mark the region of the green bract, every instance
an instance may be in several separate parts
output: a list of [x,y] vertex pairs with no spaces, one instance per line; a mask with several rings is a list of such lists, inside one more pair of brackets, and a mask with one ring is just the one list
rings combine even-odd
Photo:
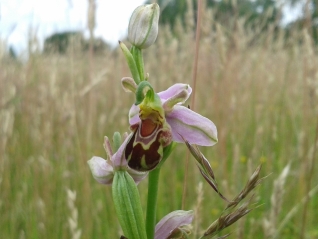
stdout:
[[144,219],[138,190],[136,185],[134,181],[127,171],[116,171],[115,173],[114,180],[112,186],[113,199],[115,207],[116,213],[125,236],[130,239],[147,239]]

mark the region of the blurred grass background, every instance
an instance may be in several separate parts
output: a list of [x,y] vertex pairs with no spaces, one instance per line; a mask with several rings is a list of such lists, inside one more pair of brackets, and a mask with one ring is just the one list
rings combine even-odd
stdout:
[[[262,176],[270,175],[257,190],[255,197],[261,205],[228,230],[233,232],[231,238],[318,238],[317,220],[318,216],[318,176],[314,167],[317,160],[317,130],[318,62],[317,47],[306,30],[296,29],[290,32],[290,36],[287,40],[282,32],[274,33],[270,29],[255,39],[255,30],[243,28],[240,21],[229,38],[228,31],[213,21],[213,14],[207,10],[203,12],[198,68],[195,111],[213,120],[218,129],[219,143],[211,148],[200,148],[212,165],[222,192],[230,199],[240,191],[253,171],[259,164],[263,165]],[[130,74],[123,55],[118,48],[94,56],[83,52],[71,45],[67,55],[33,53],[25,63],[3,58],[0,62],[0,144],[0,238],[119,238],[120,229],[113,207],[110,187],[98,184],[93,178],[86,162],[94,155],[106,157],[102,144],[104,135],[111,137],[115,131],[128,132],[128,111],[135,97],[123,91],[120,82],[121,78]],[[157,42],[144,52],[145,68],[150,75],[149,80],[159,92],[178,82],[192,84],[192,70],[194,54],[194,32],[177,24],[177,36],[167,28],[161,28]],[[200,222],[193,235],[203,232],[221,213],[225,205],[201,177],[194,161],[190,157],[185,210],[196,209],[196,222]],[[181,209],[183,185],[187,148],[180,144],[162,168],[157,216],[159,220],[170,211]],[[147,185],[146,179],[139,186],[142,202],[146,205]]]

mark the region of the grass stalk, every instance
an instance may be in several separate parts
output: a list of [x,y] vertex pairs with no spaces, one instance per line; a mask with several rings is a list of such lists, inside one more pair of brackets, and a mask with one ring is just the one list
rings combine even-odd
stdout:
[[[197,77],[198,61],[199,54],[200,36],[200,30],[202,14],[202,0],[198,0],[197,5],[198,12],[197,15],[196,35],[195,46],[195,56],[193,64],[192,77],[192,86],[193,92],[192,90],[191,105],[191,109],[194,110],[195,106],[195,97]],[[185,203],[187,191],[187,185],[189,172],[189,160],[190,154],[188,150],[187,152],[185,164],[185,169],[183,185],[182,205],[182,209],[186,208],[185,207]]]
[[317,152],[318,138],[318,116],[317,118],[315,134],[314,142],[313,147],[313,151],[312,155],[309,155],[308,158],[310,161],[308,165],[309,170],[308,175],[306,179],[306,190],[305,192],[306,194],[303,209],[302,218],[300,238],[302,239],[305,238],[306,234],[307,220],[308,218],[307,213],[308,215],[310,197],[311,183],[313,179],[315,164]]

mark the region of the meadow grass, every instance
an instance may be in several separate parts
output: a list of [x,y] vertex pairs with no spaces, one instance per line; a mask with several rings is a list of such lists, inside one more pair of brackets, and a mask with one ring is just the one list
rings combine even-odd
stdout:
[[[232,198],[243,188],[248,178],[259,164],[263,165],[262,176],[270,175],[258,188],[255,196],[260,206],[225,232],[232,232],[232,238],[318,238],[317,220],[318,216],[318,201],[317,190],[318,174],[313,171],[317,160],[317,135],[318,58],[317,49],[305,30],[291,32],[292,36],[285,41],[282,34],[274,35],[270,29],[255,40],[255,32],[242,27],[243,23],[237,19],[237,27],[231,33],[213,21],[211,12],[205,10],[202,22],[195,105],[196,111],[212,120],[218,128],[219,143],[211,148],[201,148],[213,168],[221,190],[227,197]],[[106,157],[103,147],[104,135],[111,137],[115,131],[128,132],[128,111],[135,97],[123,91],[119,80],[125,76],[131,76],[123,55],[118,48],[94,57],[91,66],[87,55],[72,48],[67,55],[51,55],[31,54],[29,60],[23,64],[12,61],[2,60],[0,64],[0,144],[0,238],[119,238],[120,229],[112,202],[111,188],[97,183],[92,176],[86,161],[94,155]],[[192,84],[191,80],[194,51],[194,32],[177,28],[175,35],[167,28],[161,28],[156,44],[144,53],[145,69],[150,75],[151,82],[158,92],[177,82]],[[184,210],[196,209],[199,225],[195,223],[195,235],[200,235],[221,213],[226,205],[201,177],[194,161],[190,156]],[[181,209],[186,156],[187,150],[186,145],[179,145],[162,168],[157,216],[158,220],[171,211]],[[139,186],[142,201],[145,207],[147,183],[146,179]]]

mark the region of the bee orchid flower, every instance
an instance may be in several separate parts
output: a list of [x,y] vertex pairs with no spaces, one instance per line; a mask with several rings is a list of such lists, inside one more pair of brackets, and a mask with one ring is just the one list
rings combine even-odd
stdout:
[[188,84],[175,84],[166,90],[158,93],[154,93],[153,89],[147,81],[143,81],[137,86],[124,77],[122,84],[125,90],[135,92],[137,101],[131,108],[129,112],[129,121],[131,129],[133,132],[132,136],[128,143],[125,152],[130,167],[139,171],[145,171],[153,169],[159,163],[162,156],[162,148],[170,144],[172,141],[182,143],[186,141],[192,144],[203,146],[211,146],[218,142],[216,125],[212,121],[182,105],[191,95],[192,89]]

